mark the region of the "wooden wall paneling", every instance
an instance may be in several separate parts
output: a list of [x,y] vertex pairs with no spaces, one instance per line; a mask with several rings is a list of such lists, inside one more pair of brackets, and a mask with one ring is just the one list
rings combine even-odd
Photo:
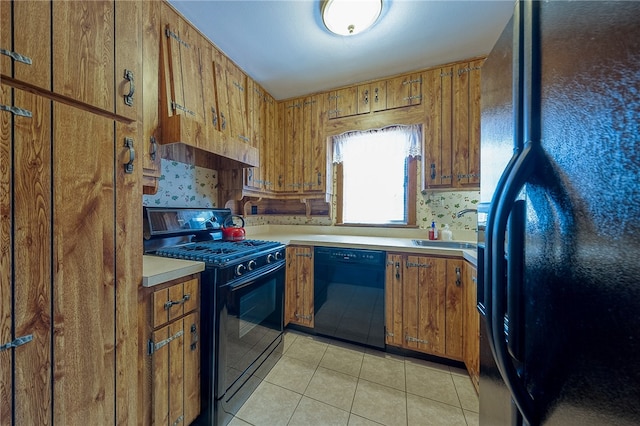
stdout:
[[53,65],[53,91],[70,99],[90,105],[106,111],[114,112],[114,1],[96,1],[87,2],[59,2],[53,8],[53,51],[52,55]]
[[[133,173],[125,173],[124,164],[129,161],[129,151],[124,145],[125,136],[133,138],[135,147],[145,144],[141,137],[142,132],[136,122],[129,124],[117,122],[115,142],[117,154],[115,168],[116,186],[115,209],[116,244],[113,249],[116,257],[115,261],[116,285],[115,289],[116,375],[116,418],[118,424],[129,424],[135,422],[138,413],[137,398],[137,364],[131,361],[138,358],[137,341],[137,290],[142,282],[142,252],[139,246],[143,238],[142,229],[139,223],[142,213],[142,205],[140,201],[142,197],[142,161],[134,161]],[[142,108],[137,108],[138,114],[142,114]]]
[[[0,114],[0,342],[4,344],[13,340],[12,325],[13,312],[12,307],[12,293],[13,289],[12,272],[14,267],[12,263],[13,237],[12,233],[14,217],[12,213],[13,204],[12,193],[14,165],[12,161],[13,143],[13,115],[3,110]],[[12,415],[12,383],[13,369],[8,367],[13,365],[13,351],[0,351],[0,404],[0,424],[7,425],[13,424]],[[12,99],[13,89],[4,84],[0,84],[0,104],[7,105],[13,105]],[[4,24],[5,14],[0,14],[0,24]],[[4,42],[4,28],[0,26],[0,33]]]
[[[300,154],[302,149],[301,145],[301,141],[303,126],[302,120],[303,100],[301,97],[296,99],[284,102],[284,162],[283,166],[284,172],[284,184],[283,182],[284,191],[291,192],[296,192],[300,187],[299,175],[298,172],[301,167],[300,163],[301,159]],[[277,186],[281,186],[279,181]]]
[[70,424],[94,424],[115,423],[114,409],[116,343],[114,332],[115,299],[114,182],[114,121],[66,105],[54,104],[53,119],[54,170],[53,175],[54,198],[53,215],[53,267],[54,363],[54,422]]
[[387,260],[385,284],[385,306],[386,328],[386,335],[385,340],[386,344],[399,347],[403,346],[404,339],[403,326],[403,294],[404,288],[403,284],[404,258],[402,254],[390,253],[387,256]]
[[[12,2],[2,1],[0,23],[0,47],[18,53],[31,59],[32,63],[28,64],[13,60],[5,55],[0,55],[0,73],[4,75],[46,90],[51,90],[51,7],[48,2],[34,2],[16,1]],[[10,8],[13,8],[13,25]],[[13,75],[11,70],[13,63]]]
[[[33,341],[14,350],[15,418],[28,423],[41,424],[49,422],[51,417],[51,372],[50,367],[51,337],[51,263],[49,253],[52,235],[50,220],[51,214],[50,192],[51,188],[51,101],[20,90],[14,90],[15,105],[33,112],[31,117],[14,116],[13,166],[7,169],[8,175],[3,177],[3,182],[12,182],[13,192],[8,188],[2,190],[3,207],[9,207],[13,201],[13,212],[2,212],[3,232],[13,222],[13,245],[2,245],[11,250],[2,256],[8,256],[14,251],[13,277],[3,275],[3,285],[9,291],[13,280],[13,314],[14,338],[29,335],[33,335]],[[10,325],[11,310],[3,310],[1,323]],[[7,334],[2,333],[2,343],[12,341],[10,327]],[[3,302],[11,303],[11,293],[2,290]],[[3,134],[12,134],[7,126],[11,120],[3,120]],[[11,382],[7,382],[2,394],[11,396]],[[5,157],[2,162],[4,167],[10,159]],[[3,243],[10,238],[3,234]],[[1,103],[12,104],[8,98]],[[3,264],[10,265],[10,260],[4,260]],[[7,85],[2,92],[8,94]],[[4,407],[12,407],[10,402]],[[9,372],[13,369],[2,368]]]

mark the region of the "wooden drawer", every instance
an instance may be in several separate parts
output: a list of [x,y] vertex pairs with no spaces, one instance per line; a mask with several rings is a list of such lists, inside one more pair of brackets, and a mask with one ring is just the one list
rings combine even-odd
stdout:
[[183,283],[179,283],[153,293],[153,329],[159,327],[166,323],[182,316],[196,309],[199,303],[198,298],[198,279],[193,279]]

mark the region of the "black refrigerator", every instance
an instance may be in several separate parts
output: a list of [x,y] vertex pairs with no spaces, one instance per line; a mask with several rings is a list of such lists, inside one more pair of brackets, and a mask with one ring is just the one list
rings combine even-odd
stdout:
[[482,67],[481,160],[481,203],[479,207],[479,263],[478,308],[481,314],[480,426],[525,425],[640,425],[640,2],[566,1],[530,2],[515,2],[514,14]]

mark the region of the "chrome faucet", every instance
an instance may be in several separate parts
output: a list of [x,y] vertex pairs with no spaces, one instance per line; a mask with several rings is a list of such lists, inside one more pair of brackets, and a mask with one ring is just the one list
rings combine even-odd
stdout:
[[477,209],[463,209],[457,213],[457,218],[459,218],[461,217],[467,213],[473,212],[477,213]]

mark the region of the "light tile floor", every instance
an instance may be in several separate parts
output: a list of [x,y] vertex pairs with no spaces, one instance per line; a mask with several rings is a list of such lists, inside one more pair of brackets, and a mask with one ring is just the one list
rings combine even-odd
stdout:
[[286,425],[316,426],[335,425],[362,426],[371,425],[406,426],[420,425],[465,426],[478,425],[478,398],[466,370],[451,367],[410,357],[404,357],[293,331],[286,331],[283,356],[239,411],[230,426],[263,425],[267,426]]

